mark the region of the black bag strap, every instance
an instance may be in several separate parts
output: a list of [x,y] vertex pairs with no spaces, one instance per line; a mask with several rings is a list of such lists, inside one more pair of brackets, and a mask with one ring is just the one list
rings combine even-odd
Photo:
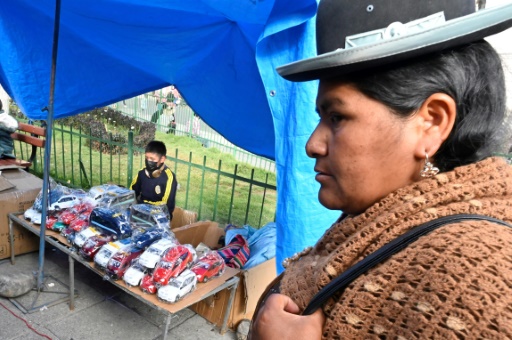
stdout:
[[406,247],[419,238],[444,225],[469,220],[485,220],[512,228],[512,225],[498,219],[482,215],[468,214],[457,214],[443,217],[430,221],[415,227],[411,230],[391,241],[375,251],[356,264],[349,268],[321,289],[312,299],[301,315],[310,315],[325,303],[335,292],[344,290],[352,281],[372,268]]

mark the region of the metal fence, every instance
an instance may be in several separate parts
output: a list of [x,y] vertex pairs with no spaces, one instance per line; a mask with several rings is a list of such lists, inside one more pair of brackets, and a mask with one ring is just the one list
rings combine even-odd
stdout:
[[[240,164],[226,166],[221,160],[210,160],[204,157],[201,163],[193,160],[193,153],[183,153],[177,149],[168,153],[166,163],[176,175],[179,185],[176,198],[176,205],[185,209],[197,212],[199,220],[212,220],[220,223],[247,224],[257,228],[275,219],[276,197],[275,175],[271,172],[253,168]],[[111,133],[109,140],[92,137],[91,131],[84,131],[61,125],[55,125],[52,140],[50,177],[71,187],[89,188],[104,183],[113,183],[129,187],[135,175],[144,165],[144,150],[133,146],[133,132],[128,132],[128,143],[124,144],[114,141]],[[42,175],[44,151],[39,150],[37,158],[30,171]],[[18,158],[30,154],[27,144],[15,142],[15,153]]]
[[231,143],[200,119],[184,101],[178,104],[168,102],[165,93],[160,90],[124,100],[120,102],[110,105],[110,107],[123,113],[123,114],[141,121],[153,122],[157,126],[157,131],[189,136],[198,140],[206,147],[214,147],[225,153],[231,153],[237,160],[265,170],[275,172],[275,162],[266,158],[251,153],[238,147]]

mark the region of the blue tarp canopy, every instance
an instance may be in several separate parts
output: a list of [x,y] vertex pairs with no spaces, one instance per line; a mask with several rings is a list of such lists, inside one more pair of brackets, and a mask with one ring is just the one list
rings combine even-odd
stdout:
[[[176,85],[187,102],[202,119],[234,144],[249,151],[276,160],[278,176],[277,231],[278,236],[277,255],[278,264],[285,257],[315,242],[327,227],[339,216],[339,212],[329,212],[317,200],[318,185],[314,179],[314,161],[307,158],[303,147],[318,119],[313,109],[317,82],[292,83],[280,78],[275,70],[277,66],[315,54],[314,33],[314,17],[317,6],[316,0],[202,0],[194,1],[172,0],[107,0],[85,1],[62,0],[54,102],[54,118],[66,117],[172,84]],[[47,113],[40,110],[48,105],[50,86],[55,0],[3,0],[0,5],[0,83],[28,117],[34,119],[47,119]]]

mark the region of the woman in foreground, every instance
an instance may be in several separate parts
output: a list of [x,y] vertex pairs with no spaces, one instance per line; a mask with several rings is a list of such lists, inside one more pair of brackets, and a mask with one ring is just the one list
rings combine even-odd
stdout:
[[318,125],[307,143],[306,151],[315,161],[316,180],[320,183],[319,200],[326,208],[344,211],[343,215],[323,236],[312,249],[307,249],[287,261],[286,270],[263,298],[253,320],[251,339],[358,339],[362,338],[413,339],[512,338],[512,228],[489,221],[472,220],[447,224],[427,234],[357,278],[343,291],[336,292],[313,315],[300,315],[317,292],[343,272],[386,244],[420,224],[445,216],[457,214],[480,214],[512,223],[512,167],[494,154],[510,147],[510,135],[506,134],[506,103],[503,71],[498,54],[483,38],[512,26],[512,5],[475,12],[474,1],[375,1],[369,4],[358,1],[321,0],[317,16],[317,57],[287,65],[278,69],[281,75],[293,81],[320,80],[317,98]]

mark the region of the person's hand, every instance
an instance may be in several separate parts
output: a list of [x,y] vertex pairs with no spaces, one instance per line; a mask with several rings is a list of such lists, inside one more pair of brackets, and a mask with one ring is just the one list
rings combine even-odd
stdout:
[[322,309],[318,309],[315,313],[307,316],[298,315],[299,309],[297,305],[287,296],[280,294],[273,294],[268,297],[266,301],[259,311],[255,319],[251,329],[250,340],[287,340],[289,339],[294,340],[305,339],[312,340],[321,338],[322,330],[325,319]]

